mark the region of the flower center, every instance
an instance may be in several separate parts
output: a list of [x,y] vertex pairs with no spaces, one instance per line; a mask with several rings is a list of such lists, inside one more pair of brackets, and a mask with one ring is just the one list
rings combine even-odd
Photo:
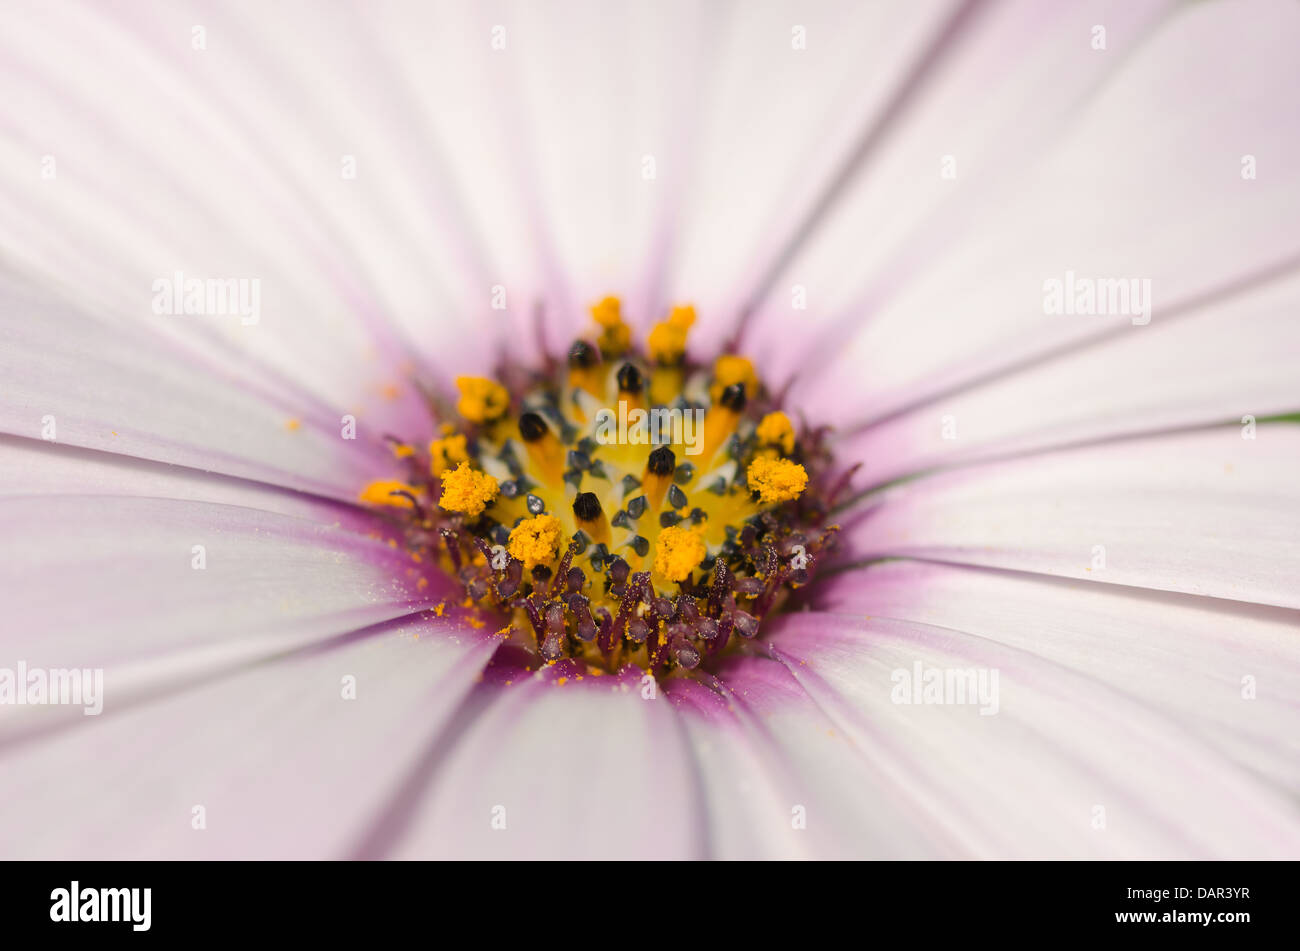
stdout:
[[572,345],[562,366],[556,359],[537,369],[506,368],[501,377],[510,387],[489,379],[460,377],[456,408],[433,406],[442,428],[426,451],[392,438],[394,452],[407,478],[374,482],[362,491],[361,500],[391,514],[415,560],[440,565],[463,583],[468,603],[500,611],[511,621],[500,633],[549,664],[570,657],[596,673],[634,663],[657,676],[696,667],[758,635],[761,621],[781,609],[791,592],[806,584],[837,529],[826,524],[831,501],[830,458],[820,430],[799,429],[775,404],[747,358],[723,354],[710,365],[694,364],[686,356],[686,338],[695,317],[692,307],[678,307],[653,328],[643,350],[636,348],[616,297],[592,307],[597,333]]

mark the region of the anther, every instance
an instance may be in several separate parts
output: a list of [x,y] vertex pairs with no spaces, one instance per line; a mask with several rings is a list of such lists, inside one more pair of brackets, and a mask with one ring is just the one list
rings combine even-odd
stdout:
[[744,411],[747,401],[745,386],[740,383],[735,383],[723,389],[719,402],[722,406],[736,413],[740,413]]
[[564,446],[551,430],[543,418],[535,412],[526,412],[520,416],[518,428],[531,460],[548,484],[557,485],[563,482],[564,464],[567,452]]
[[645,495],[652,510],[657,510],[661,505],[665,494],[671,484],[676,461],[673,451],[664,445],[653,450],[649,455],[643,479]]
[[599,355],[596,349],[584,340],[578,340],[573,343],[568,353],[568,365],[575,369],[587,369],[599,363]]
[[624,363],[617,373],[617,381],[620,392],[626,394],[639,394],[644,387],[644,379],[639,369],[633,363]]
[[672,450],[667,447],[658,447],[650,453],[647,465],[647,472],[660,476],[670,476],[674,471],[676,463],[675,456]]
[[533,412],[526,412],[519,419],[519,431],[525,442],[531,443],[541,439],[549,433],[549,429],[541,416]]
[[705,468],[721,446],[725,444],[734,432],[746,405],[746,391],[743,383],[734,383],[724,388],[717,403],[709,409],[705,417],[700,459]]
[[598,498],[594,492],[584,492],[577,495],[572,506],[573,512],[579,528],[596,541],[608,544],[610,540],[609,524],[604,514]]

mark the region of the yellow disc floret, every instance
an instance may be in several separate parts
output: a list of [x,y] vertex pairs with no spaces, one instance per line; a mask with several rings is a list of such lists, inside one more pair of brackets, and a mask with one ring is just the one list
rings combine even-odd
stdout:
[[506,389],[496,382],[486,378],[462,376],[457,378],[456,384],[460,392],[457,410],[467,420],[477,423],[491,422],[501,417],[509,409],[509,395]]
[[360,501],[370,504],[412,507],[412,501],[404,495],[394,493],[404,492],[416,497],[420,490],[416,487],[397,480],[380,480],[369,483],[362,491],[359,496]]
[[601,328],[599,346],[602,351],[608,354],[620,354],[626,351],[631,341],[631,332],[621,315],[621,300],[615,296],[608,296],[591,306],[592,317]]
[[680,362],[685,354],[687,335],[696,318],[694,307],[690,305],[678,305],[672,309],[667,319],[656,324],[648,336],[647,347],[650,357],[659,364],[668,365]]
[[554,560],[558,552],[562,536],[562,528],[558,519],[549,515],[540,515],[523,521],[511,531],[508,540],[508,550],[510,555],[524,562],[526,568],[530,569],[541,564],[548,564]]
[[499,488],[497,480],[489,474],[477,471],[471,468],[468,462],[461,462],[456,469],[441,474],[442,492],[439,504],[447,512],[460,512],[472,517],[481,514],[489,503],[496,497]]
[[765,504],[775,504],[797,499],[802,493],[808,482],[808,475],[803,466],[786,459],[773,459],[760,457],[753,460],[747,470],[747,480],[749,488],[759,494],[760,501]]
[[791,421],[785,413],[777,411],[768,414],[761,420],[756,430],[756,435],[761,445],[778,447],[783,453],[789,454],[794,450],[795,436]]
[[705,544],[699,532],[674,526],[661,529],[655,544],[654,570],[668,580],[676,582],[685,580],[705,557],[707,552]]
[[462,434],[453,434],[430,442],[429,449],[432,475],[438,476],[448,469],[452,468],[463,462],[468,461],[467,438]]
[[730,354],[724,354],[715,360],[714,371],[714,382],[710,391],[712,400],[716,403],[720,397],[723,390],[736,383],[743,383],[745,387],[745,394],[748,399],[752,399],[756,396],[758,388],[758,378],[751,361],[746,358]]

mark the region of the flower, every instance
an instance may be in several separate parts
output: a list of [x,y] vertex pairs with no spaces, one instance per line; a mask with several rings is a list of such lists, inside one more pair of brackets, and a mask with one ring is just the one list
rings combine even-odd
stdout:
[[[1101,24],[1069,7],[964,4],[916,12],[852,3],[756,8],[725,24],[704,1],[650,17],[563,2],[505,12],[397,5],[372,24],[345,8],[302,14],[277,4],[211,10],[188,36],[149,3],[121,11],[20,4],[0,14],[12,137],[4,152],[0,353],[5,614],[0,670],[0,762],[7,780],[2,839],[9,857],[625,856],[674,857],[1294,857],[1300,849],[1296,775],[1300,454],[1294,362],[1300,282],[1293,67],[1300,15],[1292,4],[1120,5]],[[733,464],[718,493],[647,443],[585,449],[570,434],[615,397],[631,411],[705,409],[699,451]]]

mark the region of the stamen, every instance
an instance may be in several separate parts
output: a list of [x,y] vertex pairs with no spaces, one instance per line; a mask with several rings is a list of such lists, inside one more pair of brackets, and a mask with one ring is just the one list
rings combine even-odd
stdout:
[[794,431],[790,420],[784,412],[777,411],[765,415],[756,429],[755,434],[761,445],[768,447],[773,447],[787,455],[793,452],[795,441]]
[[738,382],[728,386],[720,392],[717,402],[706,412],[700,458],[710,462],[718,451],[734,433],[746,406],[747,398],[744,384]]
[[672,450],[665,446],[660,446],[650,453],[642,479],[644,495],[651,510],[657,510],[661,507],[665,494],[672,483],[672,478],[676,463],[675,455]]
[[456,469],[441,474],[442,491],[439,500],[440,507],[449,512],[460,512],[472,517],[479,515],[496,496],[499,488],[497,480],[491,475],[473,470],[467,462],[461,462]]
[[661,530],[655,545],[654,571],[670,581],[679,582],[686,580],[695,569],[704,559],[707,553],[706,547],[699,533],[694,530],[672,527]]
[[467,438],[461,434],[452,434],[444,438],[431,441],[429,445],[430,465],[431,475],[440,476],[442,472],[468,460]]
[[758,392],[758,378],[751,361],[743,357],[728,354],[718,357],[714,366],[714,382],[710,396],[716,403],[722,391],[735,384],[743,384],[747,398],[754,398]]
[[749,465],[747,472],[747,483],[752,490],[758,493],[761,502],[768,504],[776,504],[799,498],[808,482],[808,475],[804,467],[785,459],[774,459],[758,457]]
[[599,342],[601,352],[610,357],[619,356],[627,350],[631,339],[630,329],[623,321],[621,315],[621,300],[615,296],[608,296],[590,308],[593,318],[602,329]]
[[415,494],[420,491],[417,487],[395,480],[378,480],[367,485],[359,495],[359,500],[369,504],[396,506],[410,506]]
[[505,388],[493,381],[485,378],[463,376],[457,378],[456,384],[461,394],[457,404],[457,410],[466,419],[475,423],[486,423],[495,421],[505,414],[509,407],[509,395]]
[[568,353],[568,383],[570,387],[579,388],[599,399],[604,397],[600,361],[600,352],[584,340],[574,342]]
[[558,485],[563,481],[565,449],[540,415],[533,412],[526,412],[519,419],[519,431],[527,449],[530,458],[537,467],[545,482],[552,485]]
[[578,527],[596,542],[609,544],[611,540],[610,535],[610,526],[603,512],[598,496],[591,492],[584,492],[575,497],[572,508]]
[[520,522],[510,533],[508,547],[510,554],[524,563],[525,568],[531,570],[539,566],[544,566],[554,559],[558,552],[561,539],[562,530],[559,520],[549,515],[540,515]]

